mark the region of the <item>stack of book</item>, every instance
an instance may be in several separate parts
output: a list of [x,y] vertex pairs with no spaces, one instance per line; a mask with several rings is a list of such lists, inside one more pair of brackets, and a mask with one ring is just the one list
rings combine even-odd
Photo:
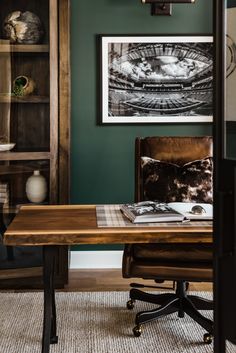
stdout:
[[125,204],[120,207],[121,212],[133,223],[163,222],[175,222],[179,221],[183,222],[187,222],[191,220],[212,220],[213,214],[213,208],[211,204],[195,203],[174,202],[168,203],[164,203],[149,201],[144,201],[137,203],[129,204]]
[[9,190],[8,183],[2,183],[1,181],[0,186],[0,204],[2,204],[3,209],[8,209],[9,207]]

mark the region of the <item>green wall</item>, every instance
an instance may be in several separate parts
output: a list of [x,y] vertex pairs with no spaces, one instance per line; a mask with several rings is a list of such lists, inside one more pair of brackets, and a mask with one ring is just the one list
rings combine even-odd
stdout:
[[212,34],[212,0],[197,0],[195,4],[185,4],[173,5],[173,16],[150,16],[150,5],[143,5],[140,0],[71,0],[72,27],[71,32],[72,64],[72,126],[71,159],[71,203],[120,203],[133,201],[134,195],[134,141],[136,136],[165,135],[200,135],[211,134],[211,124],[161,124],[123,125],[97,126],[99,82],[98,83],[99,55],[96,46],[96,35],[101,34],[205,34]]

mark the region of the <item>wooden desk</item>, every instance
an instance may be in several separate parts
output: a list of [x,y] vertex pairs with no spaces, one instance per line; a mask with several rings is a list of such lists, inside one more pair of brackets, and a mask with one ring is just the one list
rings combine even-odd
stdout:
[[50,344],[57,343],[58,339],[56,332],[56,312],[54,286],[54,278],[55,253],[59,245],[90,244],[155,243],[184,242],[197,243],[201,242],[208,243],[212,243],[212,227],[200,227],[176,226],[174,222],[171,227],[160,226],[156,227],[139,226],[134,228],[122,227],[124,228],[98,228],[96,218],[96,206],[86,205],[76,206],[78,205],[72,205],[68,206],[23,206],[7,230],[4,237],[4,244],[8,246],[43,246],[43,256],[44,300],[44,319],[42,349],[42,353],[49,353],[50,348]]

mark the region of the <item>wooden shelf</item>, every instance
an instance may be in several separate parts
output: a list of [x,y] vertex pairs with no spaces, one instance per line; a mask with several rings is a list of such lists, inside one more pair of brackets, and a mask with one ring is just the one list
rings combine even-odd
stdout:
[[9,269],[1,270],[0,273],[0,280],[7,279],[11,279],[11,278],[15,280],[18,278],[31,278],[37,276],[42,276],[42,267],[33,267],[31,268],[21,268]]
[[[16,165],[0,165],[0,176],[3,176],[17,174],[32,173],[36,168],[35,166]],[[48,170],[48,168],[40,167],[42,166],[37,166],[37,169],[41,171]]]
[[0,53],[7,53],[11,52],[24,53],[48,53],[49,51],[49,45],[43,44],[38,44],[30,45],[20,44],[16,45],[12,44],[13,45],[4,44],[0,44]]
[[16,152],[12,151],[14,152],[0,152],[0,161],[8,161],[27,160],[41,160],[50,159],[51,157],[51,156],[50,152]]
[[35,95],[29,96],[15,97],[15,96],[0,94],[0,103],[38,103],[49,103],[49,97],[45,96],[38,96],[40,95],[34,96]]

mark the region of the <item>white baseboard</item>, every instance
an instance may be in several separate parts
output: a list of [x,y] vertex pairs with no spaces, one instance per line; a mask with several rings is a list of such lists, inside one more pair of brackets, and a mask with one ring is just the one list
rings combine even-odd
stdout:
[[121,268],[122,266],[122,259],[123,251],[113,250],[115,251],[71,251],[70,256],[70,269],[86,269],[93,268],[91,269],[108,268]]

